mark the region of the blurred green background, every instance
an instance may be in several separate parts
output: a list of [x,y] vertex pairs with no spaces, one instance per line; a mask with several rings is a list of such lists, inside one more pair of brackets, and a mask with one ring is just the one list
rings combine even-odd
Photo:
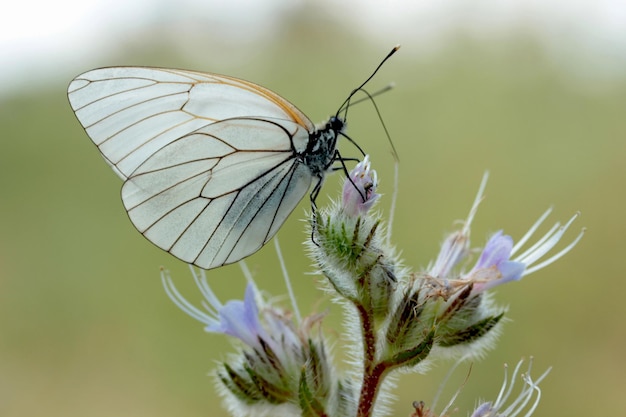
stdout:
[[[117,51],[69,63],[62,74],[40,85],[0,95],[0,357],[0,416],[224,416],[209,373],[233,349],[226,338],[204,333],[201,325],[179,311],[165,295],[158,275],[161,264],[171,270],[177,285],[191,301],[201,301],[185,265],[147,242],[129,223],[119,197],[121,182],[107,167],[73,115],[66,98],[66,86],[75,75],[97,66],[140,65],[179,67],[223,73],[255,81],[288,98],[317,123],[335,112],[351,89],[360,83],[393,45],[331,22],[321,23],[308,9],[285,20],[271,41],[234,43],[200,30],[180,35],[158,25],[115,46]],[[570,254],[550,267],[497,291],[496,301],[511,308],[497,348],[475,366],[456,403],[462,417],[479,398],[494,399],[502,381],[502,365],[534,354],[536,376],[550,365],[554,370],[542,384],[543,399],[535,415],[624,415],[623,391],[626,387],[626,304],[623,300],[626,217],[626,76],[581,79],[568,73],[531,33],[519,28],[504,37],[478,38],[460,29],[443,44],[426,52],[417,37],[403,35],[395,40],[404,45],[368,86],[372,91],[394,81],[397,88],[375,99],[401,156],[399,194],[393,237],[407,264],[417,271],[435,257],[445,232],[452,230],[454,220],[465,219],[485,169],[491,173],[485,199],[473,226],[473,244],[480,247],[491,232],[501,229],[518,239],[548,206],[556,207],[547,224],[566,220],[577,211],[583,212],[566,239],[571,241],[584,225],[588,234]],[[307,238],[302,220],[309,203],[304,202],[278,233],[303,313],[329,308],[325,328],[330,339],[336,342],[335,355],[341,357],[341,310],[318,291],[301,243]],[[381,209],[387,214],[393,187],[393,165],[389,146],[371,105],[362,104],[351,109],[348,133],[369,153],[381,179]],[[408,416],[412,400],[431,402],[450,363],[440,362],[428,375],[403,375],[399,380],[394,415]],[[275,296],[285,292],[272,244],[248,259],[259,285]],[[241,298],[245,280],[237,264],[207,273],[221,299]],[[468,369],[465,365],[445,387],[438,412],[461,383]],[[326,183],[319,204],[339,195],[341,175],[334,175]],[[344,155],[355,151],[342,143]]]

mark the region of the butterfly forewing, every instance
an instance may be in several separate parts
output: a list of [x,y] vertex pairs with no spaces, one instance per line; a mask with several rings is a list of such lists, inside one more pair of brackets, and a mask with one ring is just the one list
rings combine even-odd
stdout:
[[180,70],[135,67],[97,69],[78,76],[69,86],[68,95],[70,103],[83,127],[109,163],[117,168],[118,175],[125,179],[154,152],[177,139],[215,121],[244,116],[292,121],[311,131],[315,128],[308,118],[289,102],[267,89],[252,83],[225,76]]
[[314,177],[299,155],[305,151],[314,125],[296,107],[271,91],[255,84],[227,76],[179,70],[134,67],[97,69],[78,76],[69,86],[68,97],[77,117],[106,160],[123,180],[122,199],[133,225],[150,241],[181,259],[207,269],[235,262],[255,252],[272,237],[309,189]]

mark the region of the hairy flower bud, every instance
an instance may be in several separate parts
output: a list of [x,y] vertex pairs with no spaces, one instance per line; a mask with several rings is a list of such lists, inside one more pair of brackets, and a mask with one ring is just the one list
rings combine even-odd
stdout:
[[328,279],[334,291],[377,317],[384,317],[388,313],[389,303],[396,286],[396,272],[399,266],[392,250],[386,246],[380,230],[380,217],[376,214],[372,214],[368,211],[380,195],[375,193],[376,185],[376,173],[371,169],[368,156],[351,171],[349,178],[345,180],[342,203],[332,205],[317,212],[312,222],[313,232],[313,240],[309,245],[312,255],[322,272]]
[[378,184],[376,171],[371,169],[368,155],[366,155],[363,161],[359,162],[350,173],[348,178],[344,183],[342,197],[342,206],[345,213],[351,217],[356,217],[364,214],[373,206],[380,196],[375,192]]

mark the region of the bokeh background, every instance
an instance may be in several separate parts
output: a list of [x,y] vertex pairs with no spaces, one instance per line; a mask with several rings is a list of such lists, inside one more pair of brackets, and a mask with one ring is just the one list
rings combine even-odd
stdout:
[[[566,239],[572,239],[584,225],[588,234],[570,254],[552,266],[497,291],[497,302],[510,306],[509,319],[497,348],[475,366],[456,403],[463,417],[479,397],[494,399],[501,384],[503,363],[534,355],[536,375],[553,365],[552,374],[542,383],[543,398],[535,416],[625,415],[626,319],[624,256],[626,248],[626,8],[620,0],[390,1],[173,1],[169,0],[13,3],[0,20],[0,416],[223,416],[209,373],[233,348],[224,337],[204,333],[200,324],[180,312],[165,295],[158,275],[161,264],[171,270],[177,285],[191,301],[201,301],[184,264],[149,244],[130,224],[119,199],[120,181],[107,167],[73,115],[66,98],[66,86],[75,75],[98,66],[147,65],[185,68],[230,74],[265,85],[297,104],[314,121],[323,121],[368,74],[395,43],[403,46],[370,83],[370,91],[395,81],[396,88],[376,99],[401,158],[394,240],[407,263],[417,270],[435,256],[444,233],[467,214],[484,170],[491,172],[487,193],[473,227],[473,244],[480,247],[490,233],[501,228],[518,239],[548,206],[556,207],[548,222],[564,221],[577,211],[583,212]],[[303,312],[329,309],[325,327],[341,359],[341,310],[315,290],[315,278],[300,243],[307,238],[302,220],[308,205],[305,201],[282,228],[279,237]],[[349,133],[370,154],[381,179],[381,210],[388,213],[393,186],[393,166],[389,145],[371,105],[361,104],[350,111]],[[441,362],[428,374],[400,377],[394,416],[407,416],[412,400],[431,402],[450,363]],[[286,293],[271,244],[247,260],[260,286],[275,296]],[[245,281],[237,264],[208,272],[211,284],[224,300],[241,296]],[[453,395],[468,371],[465,365],[445,387],[439,409]],[[339,194],[340,174],[327,181],[319,205]],[[345,155],[355,150],[343,142]]]

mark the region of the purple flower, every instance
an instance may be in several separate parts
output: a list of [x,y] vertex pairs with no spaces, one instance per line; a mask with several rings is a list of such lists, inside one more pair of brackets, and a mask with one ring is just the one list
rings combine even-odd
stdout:
[[559,243],[564,234],[579,214],[574,215],[565,225],[557,223],[541,238],[527,250],[518,256],[514,256],[524,244],[528,241],[550,213],[551,209],[547,210],[520,240],[515,245],[512,238],[501,231],[496,232],[488,241],[474,267],[468,272],[455,275],[454,268],[468,257],[470,250],[470,226],[482,197],[487,177],[485,175],[469,215],[462,228],[451,234],[445,239],[440,252],[435,262],[428,266],[427,274],[436,279],[451,283],[453,288],[472,282],[474,286],[473,293],[477,294],[511,281],[516,281],[529,274],[547,266],[563,256],[573,248],[583,236],[584,230],[568,245],[563,249],[549,258],[537,263],[541,259]]
[[377,175],[375,170],[371,170],[370,165],[369,156],[366,155],[363,161],[359,162],[350,173],[343,186],[342,202],[343,209],[346,214],[351,217],[356,217],[365,214],[374,204],[381,195],[375,193],[377,185]]
[[211,318],[207,320],[205,330],[209,332],[221,333],[235,337],[239,339],[250,346],[256,346],[258,343],[258,337],[266,339],[267,337],[259,319],[259,313],[255,298],[255,287],[249,282],[246,288],[244,300],[230,300],[224,305],[218,308],[218,319]]
[[161,276],[164,287],[169,298],[182,310],[193,318],[205,324],[205,331],[215,333],[219,333],[234,337],[242,341],[246,345],[257,350],[263,350],[263,345],[267,346],[279,356],[289,362],[293,362],[289,357],[300,354],[302,347],[301,337],[289,314],[284,311],[264,302],[253,281],[249,281],[245,291],[244,300],[231,300],[222,304],[211,289],[207,281],[205,271],[190,266],[193,277],[204,299],[202,303],[203,309],[199,309],[184,298],[175,287],[167,271],[161,271]]
[[554,255],[536,264],[542,258],[558,244],[564,234],[572,223],[578,217],[577,213],[564,225],[556,224],[540,239],[522,254],[512,258],[532,235],[550,213],[552,209],[548,209],[519,241],[514,246],[512,237],[503,235],[502,231],[495,233],[489,240],[482,252],[478,261],[472,270],[461,279],[474,282],[474,292],[479,293],[508,282],[520,280],[522,277],[545,267],[559,259],[572,249],[583,236],[584,230],[566,247]]
[[[244,300],[231,300],[223,304],[217,298],[208,284],[204,270],[198,270],[190,266],[195,281],[203,296],[203,309],[197,308],[186,300],[176,289],[167,271],[161,271],[161,276],[166,292],[173,302],[186,313],[203,323],[207,332],[220,333],[239,339],[243,344],[236,355],[232,355],[218,368],[216,381],[228,408],[236,415],[301,415],[297,411],[300,406],[307,408],[324,400],[337,397],[324,341],[318,334],[313,334],[313,330],[321,320],[322,315],[308,316],[305,320],[294,323],[291,314],[263,300],[250,277],[246,288]],[[299,395],[302,389],[310,393],[315,392],[315,397],[302,400]]]
[[274,329],[278,327],[284,332],[279,335],[284,341],[291,342],[298,337],[292,334],[287,334],[288,328],[284,323],[273,323],[284,319],[283,315],[276,313],[268,314],[269,309],[265,309],[261,313],[257,303],[259,298],[255,285],[250,281],[246,288],[244,300],[231,300],[223,304],[217,298],[208,284],[203,269],[198,273],[194,268],[190,266],[194,279],[204,298],[203,303],[204,310],[199,309],[190,303],[178,292],[166,271],[162,271],[162,279],[166,292],[172,301],[187,314],[205,324],[206,332],[220,333],[237,338],[247,345],[253,348],[260,348],[260,339],[273,348],[280,348],[264,327],[264,323]]
[[502,231],[498,231],[488,241],[478,261],[474,267],[464,279],[474,281],[474,292],[481,292],[504,283],[521,279],[526,267],[524,263],[510,260],[513,247],[513,240],[510,236],[502,234]]

